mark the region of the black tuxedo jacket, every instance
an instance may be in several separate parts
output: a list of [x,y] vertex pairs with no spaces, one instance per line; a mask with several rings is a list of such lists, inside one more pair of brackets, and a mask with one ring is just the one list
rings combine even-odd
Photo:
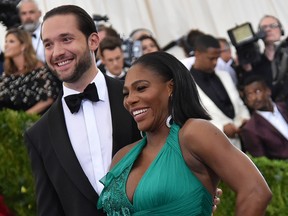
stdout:
[[[62,93],[48,111],[43,115],[41,119],[25,132],[25,140],[31,161],[33,173],[35,177],[37,200],[37,215],[42,216],[91,216],[104,215],[102,211],[97,210],[98,195],[94,190],[81,167],[73,150],[68,134],[64,118],[64,114],[61,101]],[[108,90],[112,117],[113,137],[113,155],[121,148],[126,145],[140,139],[140,134],[133,119],[123,106],[123,97],[122,90],[123,84],[119,81],[105,76]]]

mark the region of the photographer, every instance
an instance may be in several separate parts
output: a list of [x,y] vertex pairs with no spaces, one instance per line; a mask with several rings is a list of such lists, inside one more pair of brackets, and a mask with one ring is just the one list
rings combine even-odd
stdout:
[[273,96],[275,101],[285,101],[288,107],[288,37],[282,41],[279,45],[276,50],[275,56],[272,62],[273,86]]
[[243,82],[245,78],[251,75],[259,75],[264,78],[268,85],[274,93],[273,87],[272,64],[275,55],[276,49],[276,42],[280,41],[281,36],[284,35],[284,31],[280,22],[276,17],[270,15],[266,15],[260,20],[258,28],[259,32],[263,32],[264,34],[263,40],[264,44],[264,50],[256,61],[249,62],[245,64],[241,64],[236,68],[239,83],[238,87],[241,92],[242,88]]
[[0,75],[2,75],[4,69],[3,68],[4,58],[4,54],[2,50],[1,51],[1,46],[0,48]]

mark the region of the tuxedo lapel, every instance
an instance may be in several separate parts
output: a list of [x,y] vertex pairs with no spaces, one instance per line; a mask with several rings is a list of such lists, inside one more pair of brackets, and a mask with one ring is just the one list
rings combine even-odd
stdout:
[[81,167],[73,149],[69,138],[66,126],[65,121],[61,99],[63,97],[60,95],[55,102],[49,111],[48,122],[49,120],[49,133],[52,141],[52,145],[54,149],[60,163],[65,170],[67,174],[70,178],[83,194],[85,196],[89,199],[94,202],[98,197],[97,193],[94,190],[84,172]]
[[279,111],[287,123],[288,125],[288,111],[286,106],[285,103],[278,103],[276,104]]
[[281,133],[268,121],[260,115],[259,114],[255,112],[254,116],[254,120],[256,124],[261,125],[261,127],[258,127],[258,133],[261,135],[266,134],[268,133],[272,135],[273,133],[275,136],[275,138],[280,137],[284,137],[282,133]]
[[113,148],[112,155],[113,155],[121,148],[120,144],[124,145],[121,143],[117,142],[117,138],[116,138],[119,133],[123,133],[124,134],[123,130],[125,130],[125,126],[123,127],[123,123],[127,123],[128,125],[126,125],[128,128],[129,126],[129,122],[125,121],[125,116],[127,116],[127,111],[124,109],[123,104],[123,97],[121,97],[123,89],[123,85],[118,80],[114,80],[114,79],[107,76],[105,76],[108,92],[110,104],[112,122],[113,140]]

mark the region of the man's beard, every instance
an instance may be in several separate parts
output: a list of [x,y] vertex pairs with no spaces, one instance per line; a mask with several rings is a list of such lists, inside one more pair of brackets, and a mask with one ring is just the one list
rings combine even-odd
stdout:
[[67,83],[73,83],[79,80],[84,73],[91,67],[92,63],[92,59],[93,59],[90,54],[90,51],[87,49],[79,60],[78,64],[76,65],[75,69],[71,75],[71,76],[68,77],[64,79],[60,79],[57,71],[50,68],[50,69],[54,75],[56,75],[59,79],[60,80]]
[[31,23],[26,23],[21,26],[24,30],[32,33],[36,30],[40,23],[38,22],[34,23],[36,22],[29,22]]

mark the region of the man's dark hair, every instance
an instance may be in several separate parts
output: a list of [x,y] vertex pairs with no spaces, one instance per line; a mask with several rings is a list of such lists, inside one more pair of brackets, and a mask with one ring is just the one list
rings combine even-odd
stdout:
[[243,88],[248,85],[249,85],[254,82],[259,82],[264,86],[268,87],[266,80],[261,76],[257,75],[249,75],[251,76],[247,76],[243,81]]
[[75,16],[77,20],[79,29],[86,37],[86,40],[93,32],[97,32],[97,30],[94,22],[91,16],[83,9],[82,8],[75,5],[64,5],[52,9],[46,13],[43,19],[43,23],[49,18],[54,16],[57,15],[68,15],[70,14]]
[[208,48],[220,48],[220,45],[218,40],[212,36],[210,35],[199,35],[195,40],[195,51],[199,51],[202,52],[207,51]]
[[179,42],[179,46],[183,48],[184,51],[186,56],[194,56],[195,52],[195,48],[194,44],[197,37],[201,35],[202,35],[206,34],[197,29],[191,29],[188,33],[188,34],[180,38]]
[[109,27],[102,24],[99,24],[97,30],[98,28],[98,32],[102,31],[106,32],[106,36],[116,37],[120,39],[121,39],[121,38],[117,31],[113,28],[111,26]]
[[99,46],[99,50],[102,57],[104,51],[108,49],[109,50],[113,50],[118,47],[121,49],[122,43],[121,39],[117,37],[106,36],[100,43]]
[[194,47],[195,42],[196,38],[200,36],[205,35],[205,33],[197,29],[193,29],[188,32],[186,40],[189,45],[189,46]]

